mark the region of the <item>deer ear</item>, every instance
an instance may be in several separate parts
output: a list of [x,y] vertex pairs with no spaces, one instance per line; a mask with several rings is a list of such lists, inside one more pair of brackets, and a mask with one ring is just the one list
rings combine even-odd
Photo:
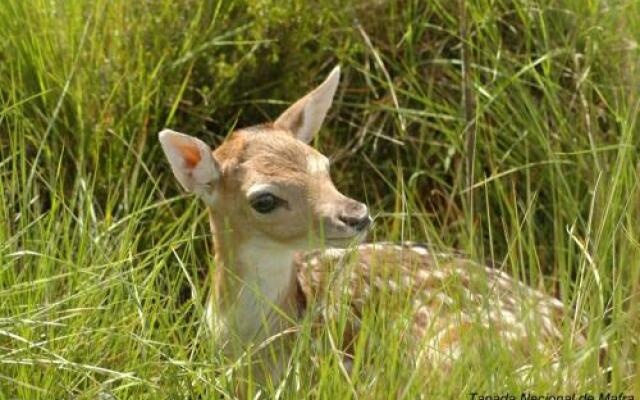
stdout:
[[308,144],[320,128],[332,103],[339,82],[340,74],[340,67],[336,66],[331,72],[324,82],[306,95],[297,101],[279,116],[274,125],[279,128],[285,129],[290,131],[300,140]]
[[172,170],[177,179],[186,191],[196,193],[207,202],[212,202],[215,197],[215,187],[220,175],[218,164],[213,157],[211,148],[200,140],[194,137],[166,129],[159,133],[159,139],[163,150],[170,164]]

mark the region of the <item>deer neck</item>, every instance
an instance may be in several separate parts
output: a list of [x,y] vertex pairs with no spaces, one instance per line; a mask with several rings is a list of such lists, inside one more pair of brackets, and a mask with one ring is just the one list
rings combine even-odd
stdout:
[[246,237],[237,231],[220,226],[210,211],[210,223],[214,238],[214,247],[216,264],[207,313],[215,332],[234,336],[244,341],[252,340],[262,328],[275,329],[275,324],[282,323],[282,313],[293,317],[298,310],[297,298],[298,292],[296,272],[293,262],[295,251],[285,246],[258,236]]

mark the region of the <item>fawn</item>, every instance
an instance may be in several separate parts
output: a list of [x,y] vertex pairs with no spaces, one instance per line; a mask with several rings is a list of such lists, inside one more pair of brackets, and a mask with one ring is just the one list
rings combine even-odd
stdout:
[[[308,145],[319,130],[331,104],[339,81],[340,71],[337,66],[320,85],[293,104],[273,122],[234,131],[215,151],[199,139],[169,130],[158,133],[161,145],[177,179],[186,191],[195,193],[208,208],[215,252],[216,269],[211,278],[213,287],[207,306],[207,320],[216,337],[236,354],[247,345],[260,342],[291,327],[308,313],[312,300],[319,299],[329,283],[328,271],[338,263],[348,264],[336,282],[349,290],[354,320],[358,318],[364,304],[373,299],[380,290],[407,291],[413,299],[411,317],[406,336],[420,358],[435,363],[450,363],[460,355],[463,333],[475,326],[500,336],[506,345],[522,348],[548,346],[554,354],[563,335],[557,320],[564,314],[563,303],[513,279],[499,270],[483,266],[457,255],[433,253],[419,245],[381,243],[361,244],[371,222],[367,206],[344,195],[335,188],[329,173],[329,159]],[[270,367],[271,377],[276,379],[280,367]],[[357,335],[357,321],[349,331],[347,335]],[[329,247],[318,251],[322,244]]]

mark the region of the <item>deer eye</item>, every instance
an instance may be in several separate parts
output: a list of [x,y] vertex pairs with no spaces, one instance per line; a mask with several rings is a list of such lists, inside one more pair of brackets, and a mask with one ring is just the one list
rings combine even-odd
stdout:
[[259,213],[264,214],[270,213],[279,206],[282,202],[282,200],[270,193],[262,193],[250,199],[250,203],[251,207]]

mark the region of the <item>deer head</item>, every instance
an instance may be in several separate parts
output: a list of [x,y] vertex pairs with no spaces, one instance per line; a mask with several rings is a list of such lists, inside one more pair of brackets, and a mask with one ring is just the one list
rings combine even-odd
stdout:
[[196,193],[211,211],[213,228],[220,240],[235,245],[248,242],[261,243],[265,248],[274,246],[286,250],[302,250],[317,246],[320,240],[331,246],[343,246],[362,239],[371,220],[366,205],[341,194],[333,184],[329,172],[329,159],[307,144],[319,130],[331,104],[339,81],[340,70],[337,66],[324,82],[296,102],[279,116],[275,122],[238,130],[232,133],[224,143],[212,152],[209,146],[197,138],[165,129],[159,134],[160,142],[175,175],[186,191]]

